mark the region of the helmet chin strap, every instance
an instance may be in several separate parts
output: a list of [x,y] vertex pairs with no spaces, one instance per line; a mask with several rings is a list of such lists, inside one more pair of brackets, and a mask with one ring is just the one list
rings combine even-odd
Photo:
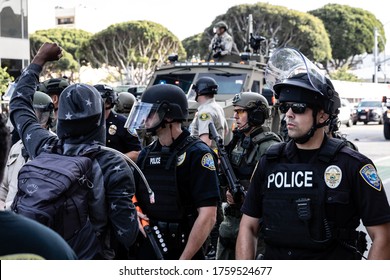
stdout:
[[250,122],[246,122],[243,128],[240,129],[239,127],[239,131],[241,131],[239,132],[246,133],[250,131],[252,127],[249,123]]
[[313,109],[313,124],[312,126],[306,134],[300,137],[294,138],[293,139],[295,143],[299,144],[303,144],[309,141],[311,137],[313,137],[314,134],[317,129],[325,126],[329,123],[330,119],[321,124],[316,123],[316,119],[318,111],[317,107],[316,109]]

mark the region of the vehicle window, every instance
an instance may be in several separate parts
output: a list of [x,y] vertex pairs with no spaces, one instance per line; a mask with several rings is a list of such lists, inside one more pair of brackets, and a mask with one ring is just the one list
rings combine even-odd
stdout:
[[165,75],[157,75],[157,76],[154,82],[154,85],[159,84],[170,84],[178,86],[187,94],[193,82],[194,82],[195,74],[169,74]]
[[242,90],[246,78],[246,74],[239,74],[223,73],[219,74],[213,73],[201,73],[198,78],[203,77],[210,77],[216,80],[216,81],[218,85],[218,94],[233,94],[240,93]]
[[254,92],[260,93],[260,81],[253,81],[253,85],[252,86],[251,91]]

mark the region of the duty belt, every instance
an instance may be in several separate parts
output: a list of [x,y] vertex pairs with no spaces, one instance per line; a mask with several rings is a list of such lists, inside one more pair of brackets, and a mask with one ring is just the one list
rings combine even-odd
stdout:
[[238,218],[241,218],[242,217],[242,213],[239,208],[229,205],[224,209],[224,212],[226,216],[230,216]]

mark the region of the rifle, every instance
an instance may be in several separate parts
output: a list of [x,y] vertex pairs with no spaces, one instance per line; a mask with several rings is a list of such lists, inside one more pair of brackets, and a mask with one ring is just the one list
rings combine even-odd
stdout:
[[233,197],[235,203],[241,203],[243,198],[245,197],[245,193],[244,189],[235,175],[232,167],[229,161],[227,153],[223,144],[223,141],[221,137],[218,133],[215,127],[214,123],[209,123],[209,137],[216,142],[217,148],[222,170],[226,177],[228,182],[228,188]]
[[[162,253],[158,244],[153,233],[148,221],[144,219],[141,218],[141,224],[149,240],[156,255],[157,259],[162,260],[164,259]],[[135,195],[134,195],[132,199],[133,203],[136,207],[137,212],[143,213],[139,205]]]

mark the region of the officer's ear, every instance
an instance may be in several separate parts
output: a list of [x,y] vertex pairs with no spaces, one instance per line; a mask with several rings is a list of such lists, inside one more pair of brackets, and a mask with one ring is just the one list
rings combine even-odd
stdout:
[[59,95],[55,94],[54,94],[50,96],[52,100],[53,104],[58,106],[59,99]]
[[317,121],[320,123],[325,123],[329,118],[330,117],[329,114],[325,113],[325,111],[321,109],[318,113],[317,116]]

